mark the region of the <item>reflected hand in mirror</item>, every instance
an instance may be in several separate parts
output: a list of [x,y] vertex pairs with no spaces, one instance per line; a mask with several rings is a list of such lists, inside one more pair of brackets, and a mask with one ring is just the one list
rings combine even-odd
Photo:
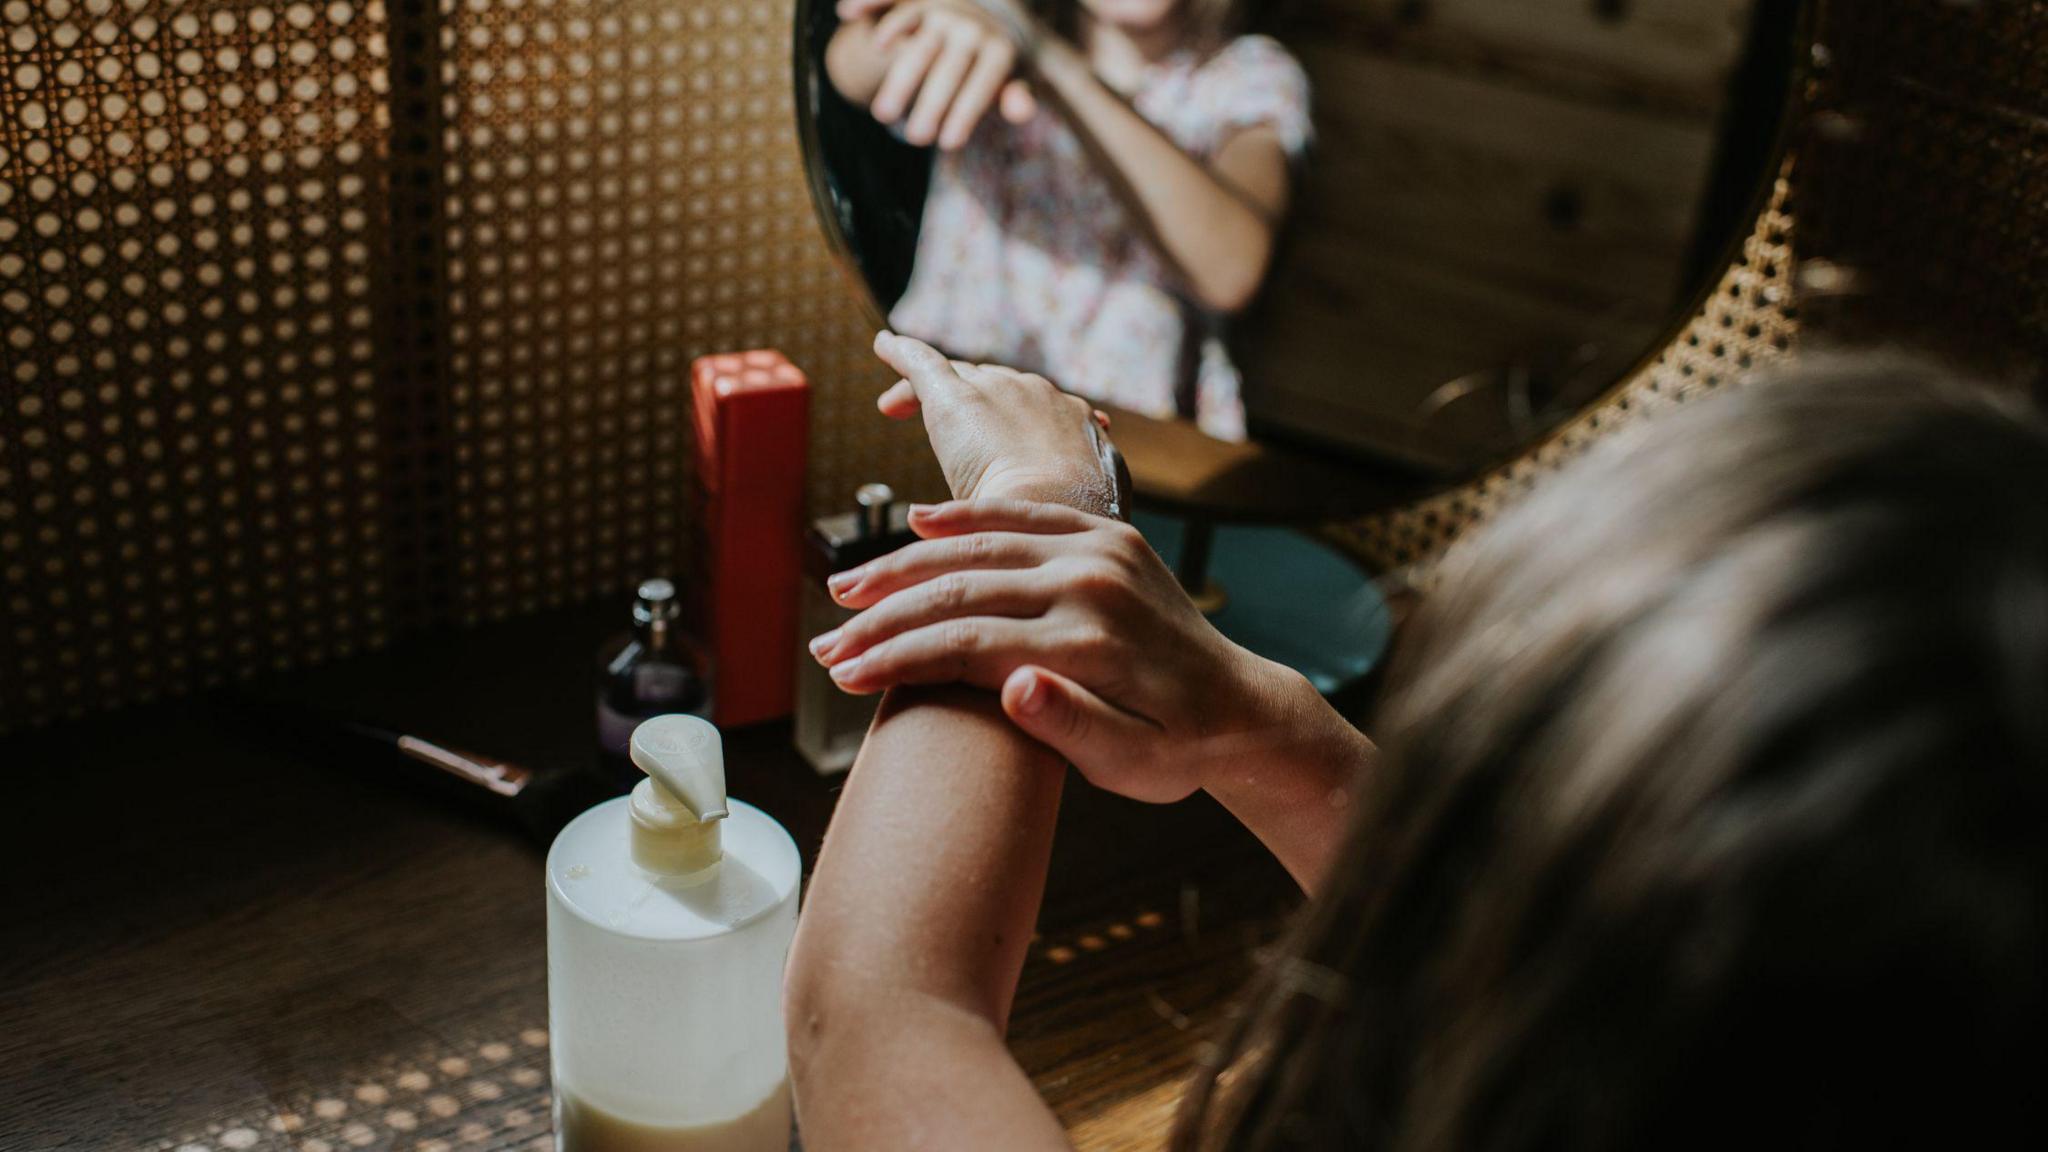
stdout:
[[1038,112],[1028,82],[1016,74],[1020,51],[1030,24],[1028,15],[1016,10],[1006,22],[992,13],[1000,0],[986,0],[988,8],[965,0],[841,0],[836,9],[842,26],[829,47],[826,64],[835,87],[852,102],[868,105],[880,123],[901,124],[904,138],[914,145],[956,150],[966,144],[984,116],[996,108],[1009,123],[1024,124]]
[[1309,138],[1307,81],[1298,64],[1270,38],[1227,36],[1226,5],[1197,0],[1095,0],[1057,5],[1050,23],[1005,0],[849,0],[825,54],[827,78],[844,99],[865,107],[912,144],[938,143],[909,282],[890,313],[890,325],[967,360],[1001,362],[1046,375],[1080,395],[1155,416],[1193,415],[1212,436],[1242,440],[1246,421],[1238,378],[1220,337],[1223,320],[1249,304],[1264,278],[1289,198],[1292,162]]

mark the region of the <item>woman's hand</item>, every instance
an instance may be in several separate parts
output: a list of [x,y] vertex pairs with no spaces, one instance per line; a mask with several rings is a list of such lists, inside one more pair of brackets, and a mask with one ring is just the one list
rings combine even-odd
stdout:
[[1101,433],[1109,419],[1083,399],[1061,392],[1043,377],[1002,367],[950,361],[924,342],[884,331],[875,337],[877,356],[904,376],[877,401],[883,414],[902,420],[920,414],[953,496],[959,499],[998,497],[1048,501],[1102,514],[1114,514],[1119,505],[1116,477],[1106,468]]
[[960,681],[1000,691],[1004,712],[1023,730],[1057,750],[1096,785],[1143,801],[1173,802],[1208,784],[1218,767],[1240,758],[1264,756],[1295,740],[1288,703],[1306,685],[1299,676],[1231,643],[1203,618],[1150,545],[1129,525],[1051,505],[986,499],[914,508],[910,523],[923,540],[833,578],[830,589],[842,605],[865,610],[841,628],[814,640],[812,651],[843,689],[867,694],[897,685]]
[[840,20],[849,23],[875,18],[873,48],[889,60],[886,70],[869,106],[883,124],[902,124],[904,138],[914,145],[956,150],[964,146],[981,120],[995,107],[1012,123],[1023,123],[1037,113],[1028,85],[1017,76],[1024,39],[1032,25],[1016,6],[990,0],[842,0],[837,9]]

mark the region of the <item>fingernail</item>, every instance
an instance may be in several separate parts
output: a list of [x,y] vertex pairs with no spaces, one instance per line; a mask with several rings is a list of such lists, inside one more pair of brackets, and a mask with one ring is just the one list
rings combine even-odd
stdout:
[[827,587],[835,599],[841,599],[855,586],[860,582],[863,576],[863,569],[855,568],[831,575],[827,580]]
[[812,639],[809,644],[809,651],[816,658],[822,660],[827,652],[837,645],[842,630],[835,628]]
[[843,684],[855,678],[864,663],[864,657],[857,657],[842,664],[834,666],[830,670],[830,676],[836,683]]
[[909,517],[916,519],[923,519],[936,515],[940,506],[939,505],[912,503],[909,508],[908,513]]
[[1045,700],[1045,696],[1040,678],[1034,675],[1026,678],[1023,689],[1017,701],[1016,710],[1022,715],[1035,715],[1042,710]]

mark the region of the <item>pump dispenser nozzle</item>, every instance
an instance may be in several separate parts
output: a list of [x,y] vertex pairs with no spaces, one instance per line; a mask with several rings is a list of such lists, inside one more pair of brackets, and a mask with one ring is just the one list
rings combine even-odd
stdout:
[[722,858],[718,823],[728,816],[721,738],[715,726],[699,717],[679,714],[651,718],[635,728],[630,741],[630,760],[651,777],[637,785],[631,797],[632,856],[643,868],[677,877],[707,870]]

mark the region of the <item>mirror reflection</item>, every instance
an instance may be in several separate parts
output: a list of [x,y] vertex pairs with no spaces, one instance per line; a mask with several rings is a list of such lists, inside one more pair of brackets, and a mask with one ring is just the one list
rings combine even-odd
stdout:
[[1533,438],[1611,385],[1660,342],[1718,272],[1763,183],[1784,101],[1797,4],[1784,0],[1304,0],[1286,5],[1230,0],[809,0],[799,8],[797,73],[814,187],[830,228],[887,324],[966,359],[1025,367],[1115,409],[1191,421],[1216,439],[1315,443],[1444,478],[1467,474]]

